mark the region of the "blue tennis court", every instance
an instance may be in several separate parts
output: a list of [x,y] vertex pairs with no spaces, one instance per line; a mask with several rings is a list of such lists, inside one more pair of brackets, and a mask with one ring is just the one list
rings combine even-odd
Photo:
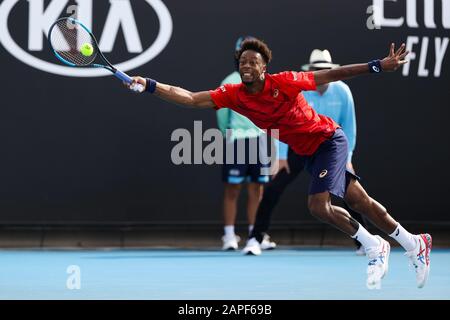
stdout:
[[[403,250],[395,249],[391,253],[389,273],[383,281],[381,290],[367,291],[365,283],[366,258],[355,255],[353,250],[331,248],[322,249],[286,248],[263,253],[260,257],[244,256],[239,252],[224,252],[216,250],[159,249],[141,250],[0,250],[0,299],[147,299],[170,300],[228,300],[253,299],[257,300],[354,299],[450,299],[450,249],[434,249],[431,256],[432,265],[429,281],[423,289],[416,289],[414,272],[408,266],[407,258],[403,256]],[[67,282],[74,274],[70,266],[78,268],[80,289],[68,289]]]

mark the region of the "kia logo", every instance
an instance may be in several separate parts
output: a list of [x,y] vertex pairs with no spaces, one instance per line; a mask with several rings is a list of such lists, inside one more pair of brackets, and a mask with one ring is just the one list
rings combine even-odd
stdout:
[[[60,17],[70,0],[52,0],[44,10],[44,0],[31,0],[27,1],[29,5],[28,52],[20,47],[11,36],[8,26],[8,18],[12,10],[19,0],[4,0],[0,7],[0,42],[10,54],[24,63],[34,68],[51,73],[65,76],[84,77],[96,77],[109,75],[110,73],[99,68],[73,68],[52,63],[40,59],[29,53],[33,51],[42,51],[47,40],[46,35],[52,23]],[[171,15],[167,8],[161,0],[145,0],[145,2],[153,8],[159,21],[159,31],[154,42],[145,51],[142,47],[130,0],[109,0],[110,6],[103,33],[98,36],[100,49],[105,52],[111,52],[119,29],[121,26],[128,52],[140,54],[127,61],[114,64],[117,68],[126,72],[143,65],[157,56],[167,45],[171,37],[173,28]],[[79,9],[77,18],[91,29],[92,21],[92,0],[78,0],[76,5]]]

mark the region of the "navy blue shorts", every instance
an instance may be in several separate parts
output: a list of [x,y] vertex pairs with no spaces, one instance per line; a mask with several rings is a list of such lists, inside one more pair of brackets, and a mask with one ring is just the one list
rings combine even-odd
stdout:
[[[224,139],[224,160],[222,168],[222,180],[227,183],[234,184],[240,184],[246,182],[251,182],[264,184],[269,182],[270,178],[269,171],[270,166],[268,154],[268,150],[267,137],[264,135],[258,138],[253,138],[237,139],[228,143]],[[233,154],[227,154],[227,151],[232,149],[234,150]]]
[[309,194],[314,194],[328,191],[330,193],[343,199],[349,183],[352,179],[360,180],[360,178],[353,173],[347,170],[348,150],[348,144],[347,139],[342,129],[338,128],[330,139],[326,140],[321,144],[316,152],[312,156],[306,157],[306,168],[311,176]]

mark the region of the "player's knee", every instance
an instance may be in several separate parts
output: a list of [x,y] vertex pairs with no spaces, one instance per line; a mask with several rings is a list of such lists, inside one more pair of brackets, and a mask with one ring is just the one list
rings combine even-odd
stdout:
[[329,219],[329,205],[327,202],[323,201],[314,200],[310,200],[308,203],[309,210],[312,215],[319,219],[324,221],[328,221]]
[[389,216],[389,214],[386,208],[374,199],[371,199],[372,203],[371,204],[374,212],[375,211],[379,217],[380,218],[384,220],[385,219]]
[[345,202],[350,209],[356,212],[360,212],[361,211],[357,210],[358,208],[358,199],[351,198],[347,198],[346,197]]
[[354,211],[361,213],[365,213],[368,212],[373,205],[373,199],[371,198],[367,195],[363,195],[346,201],[348,206]]

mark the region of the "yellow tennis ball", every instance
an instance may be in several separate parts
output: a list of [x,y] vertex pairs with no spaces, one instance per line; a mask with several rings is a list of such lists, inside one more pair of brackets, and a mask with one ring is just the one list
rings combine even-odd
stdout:
[[88,57],[92,55],[94,51],[94,50],[93,46],[89,43],[84,43],[81,47],[80,51],[83,55]]

